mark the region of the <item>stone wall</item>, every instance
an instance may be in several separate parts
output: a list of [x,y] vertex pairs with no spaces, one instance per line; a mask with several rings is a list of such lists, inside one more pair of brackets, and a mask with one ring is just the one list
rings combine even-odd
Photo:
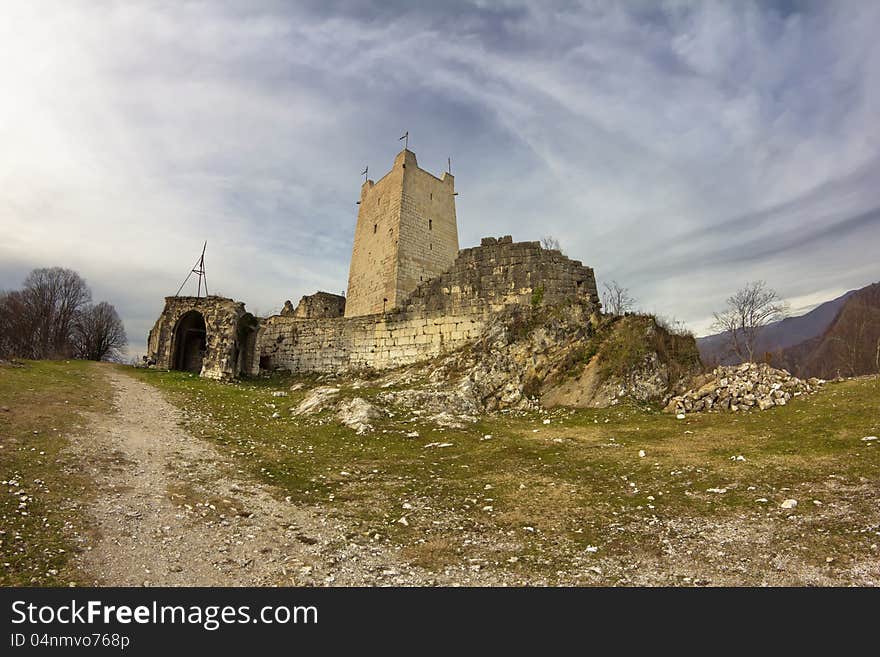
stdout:
[[584,298],[598,309],[598,298],[593,270],[554,251],[542,249],[538,242],[514,243],[508,235],[500,239],[486,238],[479,247],[462,250],[449,271],[421,285],[393,312],[343,319],[300,319],[290,316],[274,316],[264,320],[257,338],[260,366],[264,369],[282,369],[298,372],[333,372],[351,368],[387,369],[431,358],[479,339],[492,315],[510,306],[549,306]]
[[257,336],[260,369],[282,369],[294,372],[336,372],[346,369],[371,368],[381,370],[418,362],[462,346],[479,338],[484,327],[484,318],[475,316],[451,316],[441,312],[428,314],[395,312],[354,318],[301,320],[291,317],[273,316],[264,321]]
[[598,305],[599,299],[593,270],[578,261],[569,259],[559,251],[543,249],[539,242],[524,242],[514,243],[510,235],[499,238],[483,238],[480,246],[462,250],[451,268],[445,273],[418,286],[404,304],[406,311],[432,312],[438,310],[455,313],[468,312],[497,312],[510,305],[556,305],[580,297]]
[[222,379],[235,377],[242,373],[249,374],[257,372],[258,365],[253,358],[256,340],[257,320],[246,312],[244,304],[224,297],[210,296],[206,297],[166,297],[164,309],[149,334],[147,354],[148,361],[155,366],[164,369],[174,369],[180,367],[179,353],[175,351],[180,349],[180,337],[177,330],[183,317],[197,312],[204,320],[206,336],[206,346],[200,375],[209,378]]
[[345,296],[324,292],[318,292],[312,295],[302,296],[295,310],[288,300],[280,315],[291,316],[301,319],[332,318],[343,317],[347,300]]

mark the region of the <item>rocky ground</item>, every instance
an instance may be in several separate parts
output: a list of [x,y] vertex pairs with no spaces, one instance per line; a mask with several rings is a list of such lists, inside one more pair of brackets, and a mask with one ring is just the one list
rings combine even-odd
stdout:
[[829,384],[764,413],[687,413],[682,420],[651,406],[622,402],[608,409],[504,409],[470,419],[451,413],[442,424],[442,395],[393,403],[394,393],[419,388],[406,370],[371,379],[271,378],[228,384],[167,372],[74,363],[42,363],[0,371],[0,479],[0,578],[12,584],[257,585],[880,585],[879,381],[876,377]]
[[[344,523],[316,507],[306,507],[285,501],[278,491],[243,475],[229,459],[205,441],[194,437],[180,427],[181,413],[154,388],[115,371],[106,370],[115,392],[113,413],[91,415],[88,431],[73,438],[72,447],[98,488],[96,497],[87,509],[96,531],[80,537],[78,567],[93,578],[80,584],[120,586],[210,586],[439,584],[455,584],[461,579],[428,572],[404,563],[393,548],[351,538]],[[479,576],[468,576],[468,583],[480,582]]]

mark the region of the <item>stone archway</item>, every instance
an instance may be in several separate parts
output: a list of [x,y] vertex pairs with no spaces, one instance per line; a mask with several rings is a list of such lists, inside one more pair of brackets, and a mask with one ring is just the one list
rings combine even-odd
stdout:
[[192,310],[183,314],[178,321],[174,332],[172,369],[192,372],[197,374],[201,373],[202,367],[207,345],[207,336],[204,316],[198,311]]

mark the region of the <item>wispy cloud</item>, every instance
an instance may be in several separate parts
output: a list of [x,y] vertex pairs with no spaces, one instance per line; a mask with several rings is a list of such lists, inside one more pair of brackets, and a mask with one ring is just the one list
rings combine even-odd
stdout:
[[164,3],[12,2],[0,8],[0,225],[0,287],[15,287],[30,267],[58,264],[74,267],[120,308],[137,351],[163,300],[175,291],[206,238],[211,288],[266,313],[317,288],[338,291],[345,288],[361,169],[366,163],[377,173],[389,166],[405,129],[422,166],[439,172],[453,156],[462,244],[474,244],[483,234],[509,234],[529,240],[548,232],[558,236],[569,254],[595,267],[599,279],[615,278],[629,286],[644,306],[701,327],[728,294],[747,279],[764,278],[788,298],[857,286],[876,278],[880,199],[877,118],[880,113],[880,7],[872,3],[669,2],[665,3],[396,3]]

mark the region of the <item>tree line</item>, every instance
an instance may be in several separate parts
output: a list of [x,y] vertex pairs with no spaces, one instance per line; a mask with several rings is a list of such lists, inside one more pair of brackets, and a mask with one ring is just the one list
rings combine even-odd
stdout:
[[75,358],[94,360],[120,360],[127,341],[123,324],[114,306],[104,300],[93,305],[91,291],[83,278],[74,270],[58,267],[33,269],[26,278],[20,290],[0,291],[0,358],[44,359]]

